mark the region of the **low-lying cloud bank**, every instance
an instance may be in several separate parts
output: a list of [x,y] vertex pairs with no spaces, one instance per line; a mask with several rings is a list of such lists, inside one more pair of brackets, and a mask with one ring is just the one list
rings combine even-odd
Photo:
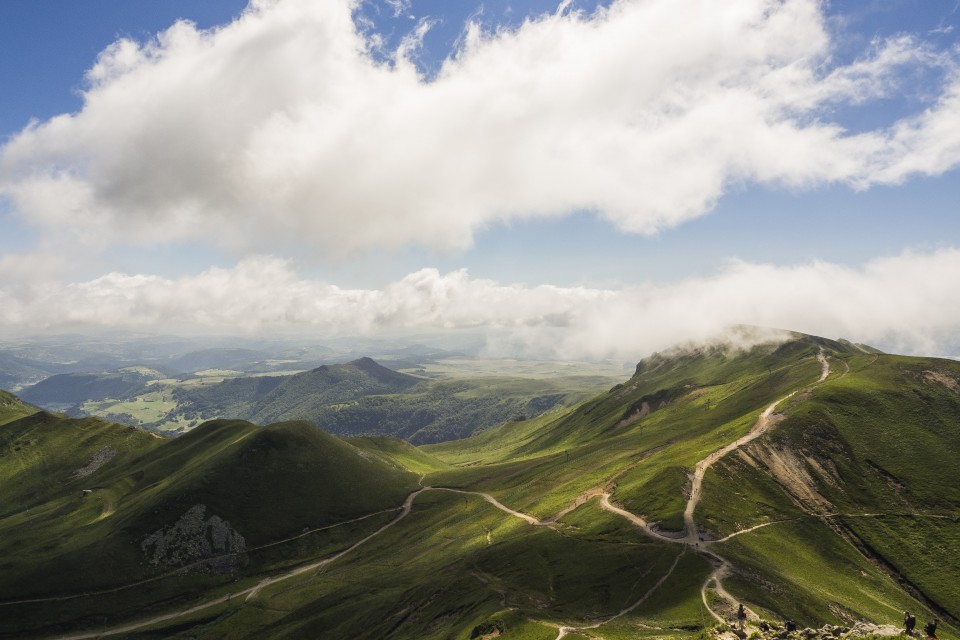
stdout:
[[246,259],[229,269],[214,268],[196,275],[173,280],[155,276],[111,273],[91,281],[65,284],[49,281],[0,290],[0,329],[11,331],[97,327],[135,328],[153,330],[200,330],[266,332],[304,332],[316,336],[378,334],[405,331],[476,330],[487,332],[490,353],[565,358],[634,358],[684,341],[710,338],[731,324],[744,324],[781,328],[884,345],[906,352],[936,354],[958,344],[960,330],[960,249],[946,249],[930,253],[910,253],[874,260],[856,269],[820,261],[787,267],[734,261],[715,276],[662,285],[637,286],[616,290],[546,286],[525,287],[472,278],[464,269],[444,274],[424,268],[378,290],[340,288],[332,284],[302,278],[288,261],[264,256]]
[[[274,253],[292,242],[336,252],[417,244],[448,249],[469,246],[476,230],[507,220],[592,211],[627,232],[652,233],[707,213],[732,185],[755,183],[801,189],[839,183],[858,189],[946,172],[960,163],[960,76],[957,51],[940,49],[909,34],[874,42],[850,63],[837,63],[821,0],[618,0],[592,14],[563,10],[493,33],[466,24],[461,48],[445,61],[436,78],[423,78],[412,61],[425,26],[411,33],[396,52],[377,51],[382,42],[354,19],[359,0],[255,0],[236,22],[206,32],[182,21],[145,43],[121,39],[104,51],[88,73],[83,109],[29,126],[0,148],[0,194],[21,217],[70,242],[87,246],[200,239],[243,250]],[[836,116],[905,93],[904,85],[925,74],[931,82],[911,94],[915,113],[860,132],[845,131]]]

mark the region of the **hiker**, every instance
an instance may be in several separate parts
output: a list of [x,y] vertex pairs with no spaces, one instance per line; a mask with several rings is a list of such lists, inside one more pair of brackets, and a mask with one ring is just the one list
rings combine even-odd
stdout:
[[912,636],[916,623],[916,618],[908,610],[904,612],[904,625],[907,636]]
[[786,630],[788,633],[797,631],[797,626],[795,622],[791,619],[787,619],[785,623]]
[[738,607],[737,615],[739,630],[744,632],[744,625],[747,615],[743,604],[741,603]]
[[939,621],[938,619],[934,618],[933,620],[928,622],[925,626],[925,631],[928,638],[934,640],[938,640],[936,635],[936,631]]

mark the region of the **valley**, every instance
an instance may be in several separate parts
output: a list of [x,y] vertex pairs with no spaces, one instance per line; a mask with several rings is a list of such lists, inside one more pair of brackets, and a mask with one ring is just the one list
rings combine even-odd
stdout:
[[[512,419],[525,419],[581,402],[621,380],[625,369],[620,363],[603,363],[494,359],[420,345],[389,349],[378,344],[348,343],[338,350],[316,346],[255,344],[259,349],[204,348],[180,354],[189,345],[175,343],[159,353],[151,352],[149,342],[133,340],[128,343],[75,347],[83,357],[71,363],[56,363],[72,352],[51,345],[39,352],[33,342],[6,352],[13,359],[33,362],[36,371],[54,372],[38,381],[6,363],[0,344],[0,378],[18,381],[7,387],[35,406],[74,417],[95,416],[177,437],[205,421],[220,418],[244,419],[262,425],[285,420],[307,420],[321,425],[326,431],[343,436],[376,435],[401,437],[417,444],[462,438]],[[361,346],[378,346],[377,360],[366,356],[350,359]]]
[[[523,420],[511,420],[462,439],[413,446],[404,440],[376,435],[341,439],[304,422],[286,421],[264,427],[237,420],[208,421],[176,439],[159,438],[132,427],[38,412],[9,395],[0,408],[1,424],[0,555],[6,558],[0,588],[0,637],[259,638],[589,638],[684,637],[729,628],[738,602],[748,606],[747,634],[793,619],[804,626],[900,623],[904,609],[942,621],[943,636],[953,637],[960,614],[960,596],[951,579],[960,550],[960,495],[948,472],[960,451],[959,364],[951,361],[886,355],[841,341],[794,334],[787,341],[746,347],[688,345],[641,360],[632,378],[584,401]],[[162,555],[147,555],[147,540],[167,540]]]

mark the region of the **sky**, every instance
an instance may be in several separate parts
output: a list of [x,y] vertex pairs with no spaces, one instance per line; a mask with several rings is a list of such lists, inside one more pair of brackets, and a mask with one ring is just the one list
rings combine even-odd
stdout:
[[100,0],[0,2],[0,335],[110,329],[238,334],[367,335],[463,331],[487,333],[490,354],[572,358],[635,358],[677,342],[708,337],[733,324],[761,325],[845,338],[907,353],[960,355],[960,1],[668,0],[563,1],[316,0]]

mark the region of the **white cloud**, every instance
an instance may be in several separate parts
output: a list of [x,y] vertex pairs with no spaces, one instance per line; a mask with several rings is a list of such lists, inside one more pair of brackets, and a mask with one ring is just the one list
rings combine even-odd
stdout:
[[[390,65],[375,61],[376,37],[354,23],[355,0],[254,0],[238,21],[208,32],[181,21],[145,44],[122,39],[104,51],[90,72],[82,110],[30,126],[0,149],[0,192],[21,216],[84,245],[205,239],[247,250],[274,251],[292,241],[334,252],[417,243],[440,248],[468,247],[476,230],[503,220],[593,210],[625,231],[650,233],[706,213],[732,184],[756,182],[805,188],[841,181],[857,188],[898,183],[916,175],[938,175],[960,164],[960,86],[954,53],[938,51],[905,36],[877,43],[849,66],[831,64],[831,44],[818,0],[620,0],[594,14],[563,10],[493,34],[468,27],[460,51],[428,82],[408,59],[430,22],[420,22]],[[932,66],[946,70],[941,95],[927,110],[878,130],[850,135],[828,118],[836,104],[857,105],[893,93],[902,73]]]
[[385,0],[386,4],[393,10],[393,16],[396,17],[409,13],[412,4],[411,0]]
[[[857,269],[823,262],[786,266],[733,262],[716,275],[662,286],[641,286],[618,290],[511,285],[470,277],[464,269],[444,274],[430,268],[413,273],[381,289],[344,289],[331,284],[300,277],[288,261],[264,256],[246,259],[229,269],[216,268],[181,279],[114,273],[89,281],[65,284],[47,280],[14,289],[0,289],[0,328],[40,330],[45,328],[118,327],[158,330],[179,329],[229,331],[309,332],[311,336],[470,329],[488,334],[490,353],[574,358],[593,357],[636,358],[679,342],[710,338],[732,323],[774,327],[886,345],[911,352],[942,353],[960,327],[960,248],[927,253],[909,253],[872,261]],[[28,256],[11,264],[0,263],[0,279],[11,275],[3,269],[24,269]]]

